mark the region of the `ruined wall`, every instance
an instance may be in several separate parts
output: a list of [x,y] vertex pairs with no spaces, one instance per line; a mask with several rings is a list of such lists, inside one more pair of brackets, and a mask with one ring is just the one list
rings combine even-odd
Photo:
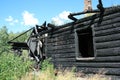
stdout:
[[[109,8],[105,10],[104,16],[95,15],[93,16],[81,19],[76,22],[70,23],[63,25],[64,26],[68,26],[63,28],[62,28],[49,33],[49,37],[47,39],[47,46],[46,50],[47,56],[52,58],[52,61],[56,67],[61,66],[61,65],[64,67],[68,67],[70,68],[74,66],[77,68],[77,71],[81,70],[86,73],[96,73],[100,70],[104,68],[106,70],[106,74],[120,76],[120,6],[115,7]],[[93,26],[93,30],[94,48],[95,58],[90,60],[76,60],[75,49],[76,46],[75,41],[75,34],[74,30],[77,29],[83,29],[89,27],[89,26]]]

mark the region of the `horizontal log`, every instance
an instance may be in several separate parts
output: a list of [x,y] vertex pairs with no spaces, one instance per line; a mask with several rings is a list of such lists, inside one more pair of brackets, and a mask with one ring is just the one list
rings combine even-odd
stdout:
[[116,28],[109,29],[97,31],[96,30],[95,35],[96,37],[100,36],[104,36],[114,34],[120,33],[120,27],[118,27]]
[[105,20],[114,19],[112,18],[120,17],[120,12],[116,12],[108,15],[104,15],[103,18],[104,22]]
[[97,52],[97,56],[120,56],[120,47],[116,47],[114,48],[110,48],[104,49],[100,49],[95,52]]
[[53,60],[52,58],[52,62],[62,62],[60,61],[69,62],[75,62],[77,60],[74,58],[55,58],[55,56]]
[[115,28],[120,26],[120,23],[118,22],[111,22],[110,24],[99,26],[101,27],[97,27],[97,26],[98,25],[94,26],[94,30],[97,31],[109,29]]
[[98,68],[120,68],[120,62],[118,63],[110,63],[112,62],[106,63],[107,62],[99,63],[100,62],[94,63],[79,63],[81,62],[75,64],[77,65],[75,66],[80,67],[85,67]]
[[77,61],[76,57],[75,60],[71,60],[74,59],[74,58],[68,59],[66,59],[62,58],[64,59],[58,58],[54,61],[70,61],[68,60],[72,61],[83,62],[120,62],[120,56],[108,56],[104,57],[95,57],[95,59],[83,59],[85,58],[78,60]]
[[50,43],[48,43],[48,46],[51,45],[55,46],[64,45],[74,44],[75,43],[74,39],[66,39],[68,40],[58,41]]
[[74,39],[74,34],[62,34],[64,35],[54,37],[48,38],[47,37],[47,42],[50,43],[58,41],[68,40],[69,39]]
[[98,23],[95,23],[94,25],[95,27],[99,27],[102,26],[106,25],[117,22],[120,22],[120,16],[115,18],[114,18],[103,21],[102,22],[100,25],[101,26],[98,26]]
[[[119,7],[116,7],[116,8],[110,11],[109,10],[111,9],[105,10],[104,16],[113,14],[119,12]],[[55,31],[59,29],[64,28],[67,26],[69,26],[73,24],[74,22],[70,23],[68,23],[60,26],[56,26],[56,28],[54,30]],[[52,30],[53,32],[53,29],[49,29],[44,31],[43,31],[38,34],[35,34],[34,37],[37,36],[47,33],[51,33]],[[85,22],[86,21],[91,20],[91,17],[87,17],[89,18],[84,18],[79,20],[76,22],[74,23],[76,24],[81,22]],[[94,19],[100,16],[98,15],[99,16],[95,16]]]
[[51,51],[52,50],[59,50],[68,49],[75,48],[75,44],[71,44],[67,45],[63,45],[53,46],[49,45],[47,46],[47,50]]
[[107,42],[113,41],[120,40],[120,33],[116,34],[113,34],[105,36],[94,37],[94,39],[96,43]]
[[92,61],[101,61],[104,62],[102,61],[109,62],[120,62],[120,56],[108,56],[104,57],[96,57],[95,60]]
[[[62,36],[66,34],[66,35],[70,34],[74,34],[69,30],[65,30],[67,31],[63,31],[59,33],[53,33],[54,31],[48,34],[50,38],[54,38],[60,36]],[[56,31],[58,31],[57,29]]]
[[77,71],[82,71],[84,73],[91,74],[92,73],[96,73],[94,74],[102,72],[107,75],[115,75],[118,76],[116,75],[120,76],[120,68],[86,68],[82,67],[84,68],[79,67],[81,68],[77,67]]
[[60,53],[62,54],[65,53],[63,54],[68,53],[75,53],[75,48],[70,48],[72,49],[68,49],[58,50],[54,50],[48,51],[50,50],[46,51],[49,53],[46,54],[60,54]]
[[95,45],[97,50],[98,49],[102,49],[111,48],[120,47],[120,40],[115,40],[117,41],[112,41],[106,42],[96,43]]
[[[90,25],[92,20],[92,16],[90,20],[89,18],[89,20],[84,22],[84,20],[81,24],[81,22],[69,25],[70,26],[66,26],[66,28],[62,28],[57,30],[53,32],[52,33],[52,34],[56,34],[61,33],[66,31],[70,31],[70,29],[73,29],[78,28],[78,24],[80,28],[81,27],[84,27],[82,26]],[[120,21],[120,19],[117,17],[120,17],[120,13],[116,13],[112,15],[108,15],[103,17],[103,21],[101,25],[111,24],[110,23],[112,22],[115,23],[113,22]],[[97,23],[95,24],[97,28],[97,24],[99,20],[99,18],[94,19],[96,20],[93,19],[94,23]],[[115,17],[116,17],[116,18],[115,19]],[[111,20],[112,20],[113,21],[111,21]]]
[[56,53],[58,54],[52,53],[54,54],[48,54],[48,56],[54,55],[55,58],[75,58],[75,54],[73,53],[58,53],[60,54]]
[[107,62],[63,62],[65,61],[62,62],[56,61],[58,65],[66,66],[66,67],[71,65],[74,66],[79,67],[83,67],[96,68],[120,68],[120,62],[113,62],[115,63]]
[[[74,29],[79,27],[77,26],[81,27],[85,26],[89,26],[91,23],[91,19],[89,20],[84,22],[84,20],[81,24],[81,22],[73,24],[66,26],[66,28],[64,28],[64,27],[54,31],[49,34],[52,34],[53,35],[62,33],[68,31],[69,33],[74,32],[70,30]],[[120,15],[119,16],[120,13],[116,13],[116,14],[105,16],[103,17],[103,21],[101,25],[101,26],[104,25],[117,22],[120,21],[120,17],[119,19]],[[96,28],[98,26],[97,21],[98,23],[99,19],[98,17],[95,21],[94,19],[94,23],[97,23],[93,25],[96,25]],[[115,18],[116,17],[118,18]],[[111,22],[111,20],[112,20],[112,21]]]
[[[110,19],[116,17],[120,16],[119,13],[119,11],[112,11],[112,12],[108,10],[106,11],[105,11],[103,16],[104,16],[102,21]],[[92,16],[81,19],[75,22],[77,23],[81,22],[85,22],[89,20],[93,20],[92,19],[96,22],[100,21],[99,20],[99,13],[98,15],[94,15],[94,17]]]
[[[104,26],[108,24],[108,23],[111,24],[112,22],[112,24],[119,21],[119,18],[117,17],[120,17],[120,13],[115,13],[113,14],[104,16],[101,24],[99,25],[101,26],[98,26],[99,17],[97,18],[92,17],[87,21],[80,22],[76,24],[75,25],[75,29],[77,25],[77,27],[89,26],[91,23],[94,24],[96,30],[98,28],[99,30],[99,27]],[[116,20],[116,18],[117,18],[117,19]],[[114,21],[111,21],[112,20]],[[106,22],[107,22],[107,23],[106,24]]]

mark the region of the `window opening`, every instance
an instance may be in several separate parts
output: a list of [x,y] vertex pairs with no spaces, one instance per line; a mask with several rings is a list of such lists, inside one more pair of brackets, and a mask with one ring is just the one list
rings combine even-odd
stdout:
[[75,31],[76,35],[75,34],[76,38],[75,40],[76,42],[76,54],[77,56],[75,57],[80,58],[90,58],[96,56],[94,54],[94,50],[93,39],[93,35],[92,28],[86,28],[88,29],[81,30],[77,30]]

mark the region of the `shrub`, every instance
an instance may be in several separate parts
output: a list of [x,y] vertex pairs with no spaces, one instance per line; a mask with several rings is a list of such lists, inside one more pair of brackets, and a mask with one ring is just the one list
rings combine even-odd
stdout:
[[29,61],[28,60],[24,61],[23,60],[21,57],[15,56],[14,54],[8,53],[10,54],[4,53],[1,55],[0,56],[0,79],[3,80],[15,80],[21,78],[21,75],[22,77],[25,73],[26,75],[26,71],[27,73],[30,69],[30,65],[33,64]]

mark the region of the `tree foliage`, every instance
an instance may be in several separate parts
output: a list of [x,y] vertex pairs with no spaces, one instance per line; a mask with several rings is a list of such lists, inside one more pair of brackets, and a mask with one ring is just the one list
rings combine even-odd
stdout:
[[1,28],[0,31],[0,54],[4,52],[8,52],[10,48],[10,47],[7,42],[8,42],[9,39],[7,38],[9,37],[8,32],[6,27],[5,26]]
[[[2,26],[4,27],[0,28],[0,54],[2,54],[4,52],[9,52],[10,50],[10,46],[7,42],[11,40],[22,33],[24,32],[18,33],[14,33],[12,32],[8,33],[8,31],[6,27],[7,26]],[[25,33],[27,34],[24,34],[21,36],[15,39],[14,42],[25,42],[28,38],[30,33]]]

